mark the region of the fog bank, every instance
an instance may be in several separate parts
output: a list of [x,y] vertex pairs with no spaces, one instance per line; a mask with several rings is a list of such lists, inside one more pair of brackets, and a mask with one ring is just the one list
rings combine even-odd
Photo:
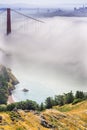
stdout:
[[[26,18],[25,22],[19,19],[12,23],[12,32],[13,33],[8,36],[7,36],[3,33],[0,37],[0,60],[1,64],[3,64],[11,68],[18,77],[22,84],[21,85],[23,84],[29,87],[31,91],[36,91],[36,94],[35,92],[31,92],[30,94],[34,94],[38,101],[38,98],[37,93],[42,90],[44,94],[40,94],[46,97],[46,96],[59,93],[66,92],[71,90],[75,91],[76,90],[85,90],[86,92],[87,78],[87,57],[86,59],[87,51],[87,38],[86,34],[87,26],[87,18],[75,18],[57,17],[53,17],[55,18],[41,19],[46,22],[44,24],[40,23],[37,23],[31,20],[29,22]],[[44,89],[48,90],[47,94]],[[26,84],[30,84],[29,86]]]

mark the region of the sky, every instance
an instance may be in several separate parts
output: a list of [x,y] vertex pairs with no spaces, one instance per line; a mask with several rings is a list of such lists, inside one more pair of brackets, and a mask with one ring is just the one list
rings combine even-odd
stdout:
[[10,0],[0,0],[0,3],[6,3],[4,4],[9,3],[9,4],[18,3],[24,3],[28,4],[41,5],[50,5],[63,4],[86,4],[87,2],[87,0],[14,0],[16,1]]

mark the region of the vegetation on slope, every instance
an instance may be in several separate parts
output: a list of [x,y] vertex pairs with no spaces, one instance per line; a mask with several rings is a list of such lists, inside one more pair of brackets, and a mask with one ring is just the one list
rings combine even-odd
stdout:
[[17,79],[15,77],[11,72],[11,70],[2,65],[0,65],[0,104],[6,104],[7,102],[8,97],[11,93],[12,90],[15,89],[15,85],[19,83]]
[[0,75],[0,104],[6,104],[7,103],[8,95],[8,86],[6,80],[2,77]]
[[87,126],[87,100],[84,101],[74,105],[70,104],[68,104],[62,108],[65,109],[64,107],[71,107],[71,110],[70,110],[66,112],[62,112],[58,110],[60,108],[61,111],[62,106],[55,106],[59,108],[56,108],[48,109],[42,112],[21,110],[15,110],[10,112],[4,112],[0,113],[1,120],[0,123],[0,129],[3,130],[86,130]]
[[[51,97],[46,98],[45,103],[41,103],[40,106],[37,102],[30,100],[28,100],[14,103],[6,105],[1,105],[0,104],[0,111],[11,111],[15,109],[16,107],[16,109],[29,110],[35,110],[42,111],[46,109],[49,109],[55,106],[62,106],[61,109],[62,112],[64,109],[62,111],[63,106],[64,107],[66,112],[68,109],[68,111],[72,109],[69,107],[67,109],[67,104],[68,104],[72,103],[73,105],[78,103],[79,102],[83,101],[87,99],[87,95],[86,97],[83,92],[79,91],[77,91],[75,95],[75,97],[72,92],[67,93],[67,94],[54,96],[56,97],[54,99]],[[0,96],[1,96],[3,97],[0,99],[1,103],[2,104],[2,100],[4,104],[5,102],[6,104],[7,99],[5,95],[7,95],[8,90],[7,87],[4,88],[4,85],[1,90],[3,90],[3,88],[5,93],[3,94],[2,92],[2,96],[1,93]],[[78,97],[77,95],[78,92]],[[6,88],[6,91],[5,89]]]
[[18,82],[14,76],[12,75],[11,70],[6,68],[7,67],[0,66],[0,108],[0,130],[42,130],[86,130],[87,126],[87,96],[84,92],[80,91],[77,91],[74,96],[71,90],[71,92],[62,94],[63,95],[55,95],[55,97],[47,97],[44,103],[40,103],[42,104],[40,105],[34,101],[30,100],[23,101],[14,103],[7,105],[6,105],[9,94],[11,94],[11,90],[15,89],[14,88],[14,84],[15,86]]

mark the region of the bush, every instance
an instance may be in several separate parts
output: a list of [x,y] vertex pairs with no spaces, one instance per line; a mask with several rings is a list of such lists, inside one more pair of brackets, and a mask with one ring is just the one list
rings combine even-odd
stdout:
[[7,109],[8,108],[4,105],[1,105],[0,108],[0,112],[6,111]]
[[16,104],[14,103],[7,105],[7,111],[11,111],[15,108]]
[[82,101],[82,99],[78,98],[79,99],[74,99],[73,103],[71,104],[73,105],[78,103]]
[[17,110],[18,109],[27,110],[38,110],[39,108],[38,104],[34,101],[30,100],[26,100],[26,101],[17,102],[16,105]]
[[14,103],[7,105],[7,111],[11,111],[15,109],[16,107],[16,109],[29,110],[39,110],[39,106],[35,101],[29,100],[25,100],[27,101],[23,101]]

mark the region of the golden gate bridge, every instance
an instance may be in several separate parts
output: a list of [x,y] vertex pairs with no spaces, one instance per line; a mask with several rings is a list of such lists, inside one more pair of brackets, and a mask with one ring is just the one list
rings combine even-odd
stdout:
[[12,31],[12,17],[11,19],[12,12],[15,12],[17,14],[29,19],[33,19],[31,20],[38,22],[43,23],[45,22],[36,18],[34,18],[19,11],[15,9],[7,8],[4,9],[0,11],[0,15],[4,15],[3,14],[5,11],[7,16],[6,17],[6,34],[9,35]]

